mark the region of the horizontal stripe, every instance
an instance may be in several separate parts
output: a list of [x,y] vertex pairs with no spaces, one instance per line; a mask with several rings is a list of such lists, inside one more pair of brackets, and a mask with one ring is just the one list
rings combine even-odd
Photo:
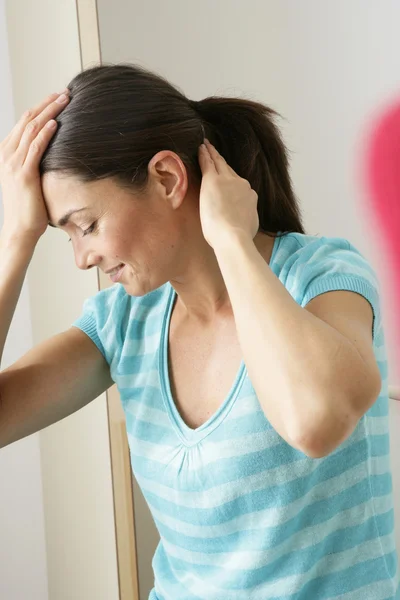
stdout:
[[[177,532],[164,526],[157,520],[157,526],[164,542],[169,542],[182,548],[185,552],[194,552],[198,556],[205,552],[207,565],[209,559],[208,554],[220,554],[225,543],[239,551],[245,548],[251,548],[252,553],[261,552],[269,553],[275,548],[291,539],[303,530],[306,539],[308,535],[310,527],[323,524],[320,530],[325,529],[325,533],[335,530],[330,526],[338,522],[343,523],[340,514],[346,511],[348,515],[355,515],[357,511],[356,506],[364,505],[365,533],[368,529],[367,520],[372,518],[370,530],[373,529],[373,535],[378,534],[374,525],[375,511],[368,495],[368,481],[365,480],[334,496],[324,500],[312,502],[308,505],[304,505],[299,514],[290,520],[286,519],[285,511],[282,510],[282,523],[278,520],[272,525],[264,528],[261,523],[257,522],[256,514],[252,513],[254,517],[252,529],[244,530],[226,535],[210,537],[197,537]],[[388,533],[386,518],[378,518],[379,522],[382,527],[382,532]],[[356,524],[350,521],[345,524],[349,528],[346,537],[350,538],[350,532]],[[391,487],[389,483],[384,492],[386,496],[390,495]],[[392,514],[387,511],[384,513],[392,518]],[[360,497],[366,498],[365,502],[360,502]],[[393,529],[393,524],[389,524],[389,531]],[[375,499],[375,503],[380,500]],[[354,509],[352,513],[349,509]]]
[[[220,460],[227,459],[234,459],[248,456],[251,460],[254,455],[269,449],[282,445],[282,440],[274,430],[269,430],[264,432],[252,433],[230,441],[225,440],[216,442],[210,442],[205,444],[196,451],[191,449],[187,450],[180,447],[182,453],[189,457],[193,456],[193,467],[191,467],[191,472],[199,472],[199,474],[206,468],[217,464]],[[141,441],[140,444],[132,444],[132,455],[146,461],[150,464],[162,464],[177,469],[176,465],[169,462],[169,456],[164,453],[165,447],[160,451],[159,444],[151,442]],[[157,411],[152,408],[148,415],[146,408],[146,421],[156,425],[161,421],[166,422],[170,419],[165,412],[163,418],[159,414],[163,411]],[[136,410],[140,415],[140,407]],[[132,414],[132,410],[128,411]],[[147,416],[151,417],[151,421]]]
[[382,435],[389,434],[389,420],[387,416],[377,416],[369,415],[365,417],[365,422],[368,434],[372,436],[378,436]]
[[387,394],[385,397],[380,397],[372,406],[367,413],[366,413],[368,417],[389,417],[389,399]]
[[[145,496],[151,510],[155,509],[173,518],[196,525],[211,526],[228,522],[236,515],[242,515],[264,511],[268,509],[275,511],[276,524],[287,522],[291,517],[285,517],[286,511],[290,515],[294,508],[294,503],[287,510],[283,504],[280,508],[273,505],[274,494],[268,493],[263,489],[255,492],[245,488],[235,500],[228,503],[223,503],[218,510],[214,508],[202,509],[197,507],[195,497],[193,497],[193,507],[180,507],[175,503],[155,496],[145,491]],[[390,493],[392,489],[391,473],[369,477],[376,496],[382,496]],[[355,503],[367,501],[370,497],[365,479],[357,485],[356,489],[361,495],[355,499]],[[297,503],[299,510],[304,509],[305,501],[302,497]],[[313,494],[312,498],[316,497],[316,503],[319,496]],[[264,521],[268,522],[267,517],[264,513]]]
[[239,396],[233,406],[230,413],[230,418],[235,419],[239,419],[250,414],[257,418],[257,415],[261,415],[263,412],[259,402],[253,390],[249,395],[246,384],[249,382],[248,376],[244,381],[241,392]]
[[367,599],[376,600],[397,600],[399,596],[399,593],[395,591],[398,590],[398,570],[396,575],[393,579],[387,580],[382,580],[366,585],[364,585],[357,590],[353,590],[335,597],[335,600],[369,600]]
[[[138,418],[126,413],[126,422],[127,428],[135,428],[135,435],[133,438],[131,433],[128,433],[128,441],[131,448],[133,449],[135,444],[139,444],[143,441],[148,440],[149,442],[156,443],[158,439],[162,445],[167,439],[170,444],[176,439],[176,434],[171,429],[169,424],[160,422],[156,425],[155,423],[150,423],[146,421],[142,421]],[[139,476],[140,472],[136,462],[133,462],[134,455],[131,452],[132,464],[136,476]]]
[[121,358],[138,357],[151,354],[154,355],[157,351],[160,345],[160,334],[159,332],[154,335],[139,339],[129,339],[125,341]]
[[124,397],[129,401],[129,391],[135,397],[136,390],[143,390],[146,386],[151,386],[159,390],[160,380],[158,370],[154,369],[154,358],[153,356],[152,366],[153,366],[152,370],[143,370],[138,373],[130,374],[118,374],[118,387],[121,393],[126,391],[128,395]]
[[135,377],[132,381],[131,385],[133,385],[138,374],[147,372],[155,369],[158,355],[158,351],[156,354],[151,354],[126,356],[122,355],[119,360],[118,364],[115,366],[116,380],[117,386],[119,382],[119,378],[126,376],[125,379],[125,388],[129,377]]
[[[279,505],[287,505],[306,494],[315,487],[343,473],[343,464],[346,464],[346,472],[355,466],[360,465],[364,473],[368,475],[368,468],[362,455],[358,452],[352,452],[352,446],[341,455],[331,456],[331,460],[319,461],[315,464],[309,459],[303,459],[296,464],[297,469],[292,469],[285,472],[279,465],[273,468],[264,470],[251,476],[241,477],[239,487],[233,480],[223,484],[216,480],[212,488],[212,494],[208,494],[206,489],[198,484],[189,491],[180,490],[149,479],[143,475],[137,476],[144,491],[150,493],[154,496],[176,504],[179,508],[196,506],[197,509],[211,509],[227,502],[232,502],[251,491],[255,495],[260,492],[264,495],[266,487],[275,500],[275,505],[279,499]],[[387,470],[386,448],[384,448],[383,461]],[[182,488],[185,482],[179,482]],[[363,442],[353,445],[358,447]],[[339,460],[343,457],[347,462]],[[266,499],[264,496],[264,507]]]
[[[159,408],[154,408],[147,406],[145,410],[146,412],[146,420],[141,422],[148,424],[146,425],[150,427],[153,425],[159,427],[170,428],[170,422],[168,414],[163,410]],[[130,422],[141,418],[143,407],[141,407],[139,403],[130,402],[129,406],[124,410],[128,426],[135,426]],[[148,450],[157,448],[162,460],[166,465],[168,459],[164,452],[164,446],[157,444],[157,440],[152,442],[142,441],[136,445],[140,452],[144,453]],[[132,442],[131,445],[133,447]]]
[[[234,512],[230,517],[227,510],[226,518],[212,525],[207,525],[204,521],[197,525],[181,519],[179,511],[177,517],[172,517],[153,507],[151,512],[158,523],[167,527],[178,535],[192,536],[198,539],[223,536],[235,534],[255,527],[264,528],[272,527],[278,523],[282,525],[296,518],[305,507],[318,503],[331,497],[335,497],[347,489],[351,489],[366,479],[366,472],[358,466],[341,474],[331,480],[329,486],[324,483],[318,484],[304,496],[288,505],[281,507],[272,506],[259,511],[252,511],[250,499],[248,502],[249,510],[237,516]],[[375,506],[383,506],[383,510],[387,510],[391,507],[392,495],[385,495],[382,491],[382,496],[374,500]],[[389,491],[391,490],[390,479],[390,473],[381,473],[380,475],[387,476],[387,484]],[[362,499],[358,505],[364,505]],[[369,498],[364,502],[370,502]]]
[[142,302],[135,304],[134,311],[129,321],[132,326],[130,330],[132,335],[134,336],[135,329],[143,330],[142,324],[144,324],[151,329],[153,326],[159,328],[159,319],[164,315],[167,296],[165,292],[157,303],[152,302],[145,306]]
[[[215,498],[229,496],[229,488],[234,487],[237,480],[253,482],[252,476],[260,476],[259,483],[261,487],[267,487],[291,501],[313,487],[314,482],[311,477],[312,471],[319,481],[324,481],[357,464],[364,462],[367,456],[366,441],[356,442],[340,451],[314,463],[313,459],[305,458],[303,453],[293,451],[285,442],[264,451],[258,452],[242,457],[221,460],[212,467],[199,468],[195,471],[188,470],[186,478],[176,483],[176,469],[169,465],[160,465],[156,462],[132,456],[132,464],[136,475],[145,489],[163,497],[171,497],[171,491],[175,490],[181,498],[189,498],[195,493],[202,495],[211,489]],[[382,456],[389,454],[389,436],[374,436],[374,444],[370,444],[373,455]],[[279,469],[286,475],[285,482],[281,487],[281,477],[278,473],[277,480],[272,476]],[[162,473],[162,480],[150,481],[149,473]],[[161,427],[151,426],[155,431],[150,431],[153,441],[157,431],[161,437],[162,433]],[[145,440],[146,432],[142,426],[140,433]],[[189,466],[191,455],[188,452],[186,461]],[[247,473],[246,479],[243,478],[243,472]]]
[[[172,562],[174,570],[189,574],[185,579],[185,587],[187,592],[197,594],[202,598],[221,598],[232,600],[297,600],[301,589],[301,600],[312,599],[319,600],[334,598],[335,590],[327,595],[321,595],[321,587],[329,585],[329,580],[337,587],[342,587],[344,583],[349,588],[357,589],[368,582],[373,582],[385,579],[386,560],[393,562],[393,556],[382,556],[378,539],[372,539],[357,547],[335,554],[327,554],[320,556],[315,568],[310,569],[308,573],[300,572],[290,576],[280,577],[268,577],[264,568],[255,571],[255,576],[251,576],[251,581],[257,581],[256,585],[250,586],[248,577],[239,582],[236,572],[219,570],[218,578],[210,572],[210,567],[199,568],[188,570],[188,566],[184,560],[175,558]],[[389,534],[387,542],[395,553],[393,535]],[[316,575],[320,572],[324,573],[324,580]],[[220,585],[212,585],[213,580],[220,583]],[[344,570],[343,565],[352,565]],[[238,587],[232,587],[234,582]]]
[[[360,560],[358,564],[355,564],[356,560],[353,560],[353,565],[346,569],[342,569],[332,573],[317,577],[302,588],[302,592],[305,597],[313,598],[318,596],[322,600],[328,600],[345,590],[357,590],[366,583],[371,583],[387,580],[387,575],[395,577],[396,562],[397,560],[396,551],[393,549],[391,553],[366,560]],[[293,594],[289,600],[296,600],[297,594]],[[274,600],[285,600],[282,596]],[[393,537],[390,544],[394,549]],[[388,563],[392,568],[387,569]],[[344,561],[343,564],[351,564]],[[376,553],[379,555],[379,548]]]
[[[281,445],[282,441],[276,431],[271,428],[264,432],[252,433],[233,439],[218,441],[210,441],[200,446],[199,451],[182,448],[182,452],[195,453],[196,461],[191,468],[191,472],[201,470],[220,460],[248,455]],[[164,444],[160,449],[160,443],[141,440],[140,444],[132,444],[131,455],[166,465],[170,464],[170,459],[167,448]],[[169,418],[164,408],[143,407],[139,400],[126,405],[125,410],[126,414],[135,417],[139,415],[142,420],[144,414],[146,423],[165,426],[169,425]],[[383,435],[388,433],[388,419],[384,417],[371,417],[368,421],[368,429],[372,435]],[[352,440],[361,439],[364,434],[361,430]],[[168,448],[176,450],[176,442]],[[343,443],[342,448],[346,446]]]
[[[326,529],[320,540],[314,542],[310,536],[308,545],[298,548],[288,548],[288,552],[280,552],[276,553],[273,547],[263,550],[242,550],[241,548],[249,545],[250,536],[243,535],[243,543],[232,552],[214,551],[210,548],[209,552],[199,552],[183,547],[173,544],[162,538],[162,544],[170,557],[186,563],[188,570],[197,569],[201,567],[210,567],[214,570],[222,569],[231,573],[232,579],[236,581],[235,585],[240,586],[240,579],[246,579],[252,569],[262,570],[262,575],[265,580],[272,580],[275,574],[279,572],[279,577],[289,577],[299,573],[306,573],[317,563],[321,556],[336,554],[353,549],[356,553],[362,551],[362,545],[375,540],[377,546],[381,546],[372,517],[365,520],[365,527],[359,526],[351,526],[330,531]],[[393,530],[393,510],[378,516],[378,520],[385,523],[383,530],[389,540]],[[263,533],[255,531],[251,533],[254,538]]]

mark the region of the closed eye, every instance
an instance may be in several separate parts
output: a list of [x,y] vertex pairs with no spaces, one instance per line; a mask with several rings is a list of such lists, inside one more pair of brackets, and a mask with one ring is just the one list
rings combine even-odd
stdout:
[[83,237],[93,232],[97,223],[96,221],[94,222],[93,222],[91,226],[85,230],[84,230],[82,235]]
[[[84,237],[89,234],[93,232],[94,231],[97,224],[97,220],[90,225],[90,227],[83,231],[82,236],[83,237]],[[67,241],[71,242],[71,238]]]

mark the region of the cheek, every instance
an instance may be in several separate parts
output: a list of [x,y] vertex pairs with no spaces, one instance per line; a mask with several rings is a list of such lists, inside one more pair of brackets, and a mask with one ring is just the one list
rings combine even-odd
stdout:
[[156,269],[158,265],[164,265],[169,262],[178,242],[177,233],[166,221],[165,216],[161,219],[158,214],[125,215],[124,221],[119,220],[112,231],[107,232],[112,241],[108,246],[108,251],[112,257],[135,267],[141,270],[146,269],[150,270]]
[[143,253],[143,244],[139,236],[137,236],[130,226],[123,228],[121,227],[114,232],[105,249],[108,255],[114,259],[124,263],[133,265],[138,263]]

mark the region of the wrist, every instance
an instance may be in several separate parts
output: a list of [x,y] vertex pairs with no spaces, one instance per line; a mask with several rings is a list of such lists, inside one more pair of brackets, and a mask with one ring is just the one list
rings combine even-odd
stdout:
[[254,246],[254,242],[251,236],[247,233],[240,229],[230,229],[225,231],[221,231],[215,244],[213,244],[213,248],[216,255],[227,252],[230,253],[235,249],[242,248],[244,249],[249,247]]
[[37,234],[31,233],[30,232],[21,234],[20,232],[13,232],[2,229],[0,231],[0,243],[1,247],[5,250],[21,252],[28,253],[32,254],[40,238]]

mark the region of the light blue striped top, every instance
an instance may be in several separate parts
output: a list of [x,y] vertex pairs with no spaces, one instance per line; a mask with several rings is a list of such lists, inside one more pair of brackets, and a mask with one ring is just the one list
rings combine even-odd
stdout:
[[169,283],[143,297],[131,297],[119,283],[86,301],[81,318],[74,324],[88,334],[108,361],[113,379],[118,386],[125,415],[133,470],[151,510],[161,538],[153,562],[155,584],[150,600],[387,600],[400,598],[394,531],[394,518],[389,453],[388,412],[388,375],[376,276],[368,263],[348,241],[340,238],[323,238],[291,233],[275,240],[270,267],[296,301],[303,307],[315,296],[331,290],[349,290],[364,296],[372,305],[374,313],[374,348],[382,378],[382,389],[378,400],[360,421],[353,434],[328,457],[311,459],[286,443],[272,427],[261,408],[243,362],[228,396],[219,409],[206,423],[194,430],[185,425],[174,404],[168,374],[168,332],[175,292]]

